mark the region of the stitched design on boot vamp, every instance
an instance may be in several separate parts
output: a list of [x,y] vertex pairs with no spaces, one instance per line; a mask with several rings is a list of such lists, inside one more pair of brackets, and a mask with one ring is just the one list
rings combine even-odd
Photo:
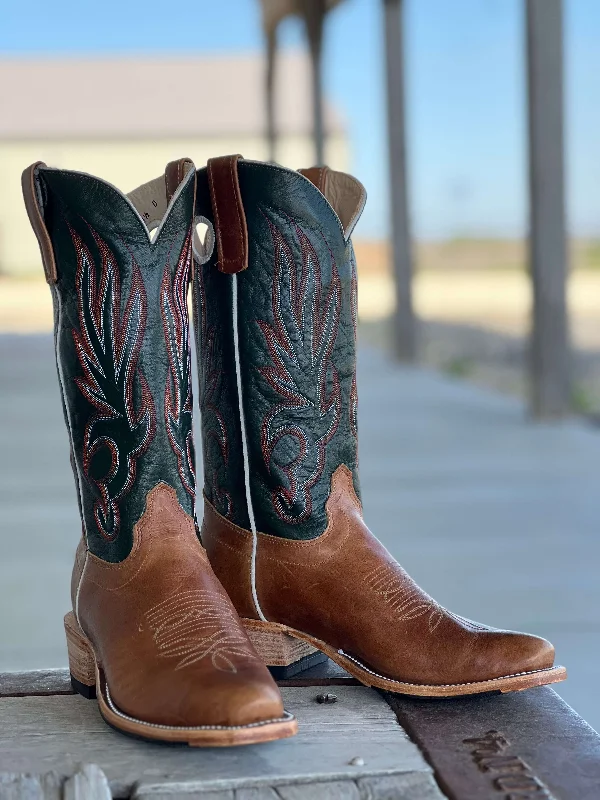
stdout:
[[236,613],[226,598],[208,590],[188,590],[173,596],[161,602],[148,611],[145,615],[161,657],[179,659],[175,670],[182,669],[206,658],[210,659],[214,668],[220,671],[237,673],[237,660],[257,659],[256,655],[249,646],[245,634],[240,630]]
[[365,580],[366,584],[373,592],[384,600],[397,616],[399,621],[409,621],[427,615],[429,632],[433,633],[444,618],[445,612],[443,608],[407,578],[403,580],[393,567],[385,564],[377,567],[366,576]]

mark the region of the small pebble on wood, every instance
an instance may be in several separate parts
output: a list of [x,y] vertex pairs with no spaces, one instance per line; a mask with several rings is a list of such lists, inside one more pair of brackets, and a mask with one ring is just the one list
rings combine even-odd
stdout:
[[330,704],[335,703],[339,700],[336,694],[330,693],[322,694],[317,695],[316,700],[319,704]]
[[363,758],[361,757],[355,757],[348,762],[350,766],[364,766],[365,762]]

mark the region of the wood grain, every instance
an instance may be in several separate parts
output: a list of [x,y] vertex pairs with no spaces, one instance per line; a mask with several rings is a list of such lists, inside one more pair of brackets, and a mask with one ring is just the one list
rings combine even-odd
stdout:
[[529,793],[540,800],[555,798],[579,800],[597,800],[600,795],[600,736],[591,728],[548,686],[521,693],[463,698],[446,701],[424,701],[388,694],[388,701],[396,711],[401,724],[419,745],[434,769],[438,780],[448,796],[457,800],[499,800],[503,786],[510,795],[509,786],[517,779],[523,795]]
[[[52,669],[50,670],[34,670],[19,672],[6,672],[0,673],[0,697],[41,696],[74,694],[71,684],[69,669]],[[328,658],[326,661],[289,678],[277,680],[279,686],[292,686],[297,687],[343,685],[362,685],[358,681]]]
[[354,781],[335,781],[333,782],[314,784],[300,784],[278,787],[278,792],[280,800],[312,800],[317,797],[321,800],[361,800],[361,795],[358,787]]
[[0,673],[0,697],[37,696],[74,694],[70,680],[69,670],[64,669],[43,670],[16,672],[8,672]]
[[300,783],[244,788],[234,790],[211,792],[186,792],[185,787],[180,787],[171,791],[167,787],[159,794],[137,790],[131,800],[445,800],[432,775],[424,773],[406,773],[390,776],[364,778],[352,780]]
[[[97,704],[77,696],[9,697],[0,700],[0,771],[40,773],[54,770],[63,778],[71,776],[81,763],[95,762],[104,771],[115,797],[127,797],[135,784],[138,797],[235,789],[243,787],[277,786],[296,782],[335,781],[409,772],[431,773],[429,766],[398,724],[394,713],[377,693],[365,687],[337,686],[338,703],[321,705],[315,701],[320,688],[286,687],[282,689],[285,705],[300,721],[300,733],[293,739],[261,745],[230,749],[191,750],[186,747],[167,747],[128,738],[108,727],[99,714]],[[349,762],[358,757],[365,764],[352,767]]]
[[433,776],[422,773],[408,773],[404,775],[376,777],[359,779],[357,783],[360,793],[361,800],[444,800],[445,796],[441,791]]

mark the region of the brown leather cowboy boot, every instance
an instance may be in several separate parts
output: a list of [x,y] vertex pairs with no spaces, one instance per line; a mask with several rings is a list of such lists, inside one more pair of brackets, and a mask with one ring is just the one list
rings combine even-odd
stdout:
[[[184,160],[169,165],[163,179],[160,213],[142,219],[128,199],[109,184],[85,174],[51,169],[39,162],[23,172],[25,205],[40,245],[46,275],[54,301],[56,359],[84,536],[77,552],[72,584],[73,611],[64,618],[73,688],[88,697],[96,695],[102,715],[115,728],[153,740],[216,746],[261,742],[293,735],[296,721],[284,711],[278,689],[251,644],[230,601],[213,572],[197,535],[194,513],[195,487],[187,294],[192,265],[192,241],[196,178],[194,165]],[[150,230],[159,224],[156,236],[151,241]]]
[[554,647],[539,637],[485,627],[448,612],[420,589],[370,532],[363,521],[358,489],[355,350],[356,318],[356,270],[350,236],[366,200],[363,187],[350,176],[325,169],[309,169],[304,176],[273,165],[249,162],[234,156],[211,160],[198,174],[197,212],[216,227],[217,252],[196,271],[194,282],[196,305],[205,484],[205,510],[201,536],[216,574],[226,588],[255,645],[268,664],[287,664],[318,649],[365,684],[413,695],[441,697],[493,691],[507,692],[564,680],[565,668],[554,666]]

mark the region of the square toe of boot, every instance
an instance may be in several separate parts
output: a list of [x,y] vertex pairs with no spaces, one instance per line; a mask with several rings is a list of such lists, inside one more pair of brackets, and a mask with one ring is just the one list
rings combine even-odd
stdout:
[[496,677],[501,677],[550,668],[554,665],[555,651],[553,645],[543,638],[529,634],[506,631],[491,631],[478,634],[478,641],[473,653],[478,675],[470,680],[484,680]]
[[215,681],[209,691],[205,687],[190,697],[186,713],[189,725],[202,725],[243,726],[280,719],[284,716],[283,703],[279,689],[266,669],[263,674],[262,664],[257,670],[247,668],[240,672],[227,675],[220,681]]

